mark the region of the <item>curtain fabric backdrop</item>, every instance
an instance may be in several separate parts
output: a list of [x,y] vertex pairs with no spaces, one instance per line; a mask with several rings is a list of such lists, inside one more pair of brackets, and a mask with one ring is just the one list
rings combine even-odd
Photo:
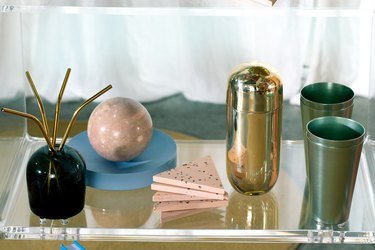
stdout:
[[[22,58],[23,71],[29,70],[41,95],[51,102],[55,102],[67,68],[72,67],[71,76],[64,95],[64,100],[74,100],[80,98],[88,98],[111,82],[114,88],[103,97],[120,96],[129,97],[142,101],[152,101],[178,93],[183,93],[186,98],[196,101],[215,103],[225,103],[227,79],[234,66],[244,62],[259,61],[272,65],[280,74],[284,83],[284,99],[289,99],[297,104],[299,92],[303,85],[319,81],[330,81],[339,82],[351,86],[358,95],[368,95],[368,73],[365,66],[368,62],[364,50],[369,49],[370,44],[367,23],[363,18],[347,16],[340,17],[299,15],[294,11],[284,9],[271,14],[267,12],[248,16],[194,15],[124,15],[92,13],[65,13],[57,11],[41,11],[37,13],[24,13],[18,17],[13,15],[0,15],[0,43],[4,49],[0,58],[0,76],[2,87],[0,98],[8,98],[16,94],[22,84],[15,84],[11,76],[20,72],[14,70],[10,76],[12,65],[9,60],[16,51]],[[201,4],[205,1],[189,1],[190,5]],[[14,76],[17,82],[20,78],[24,80],[22,71],[20,76]],[[27,91],[31,96],[31,92],[26,86]]]

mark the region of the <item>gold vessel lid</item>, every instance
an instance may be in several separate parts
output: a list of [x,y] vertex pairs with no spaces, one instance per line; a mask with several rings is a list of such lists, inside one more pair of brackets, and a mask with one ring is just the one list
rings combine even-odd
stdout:
[[269,66],[259,63],[246,63],[244,64],[240,64],[233,72],[230,76],[228,81],[227,98],[227,104],[238,111],[257,112],[269,112],[282,107],[283,97],[283,91],[282,82],[278,74]]

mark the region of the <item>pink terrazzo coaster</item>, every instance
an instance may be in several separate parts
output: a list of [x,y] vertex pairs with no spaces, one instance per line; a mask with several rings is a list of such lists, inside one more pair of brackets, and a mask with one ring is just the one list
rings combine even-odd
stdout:
[[[196,196],[190,195],[182,194],[166,192],[157,191],[153,196],[152,198],[153,202],[168,201],[184,201],[199,200],[206,199],[203,197]],[[224,200],[227,200],[228,198],[226,194],[224,196]]]
[[182,194],[193,196],[204,197],[202,198],[206,199],[225,200],[225,197],[227,197],[227,193],[222,194],[196,190],[188,188],[169,185],[157,183],[153,183],[152,185],[151,183],[151,189],[157,191],[167,192],[171,193]]
[[222,183],[218,174],[214,163],[211,156],[206,156],[202,158],[192,162],[187,163],[170,170],[161,173],[153,176],[153,182],[159,183],[181,187],[193,189],[208,192],[221,194],[225,193]]
[[174,201],[158,202],[154,204],[154,211],[157,212],[185,210],[194,209],[215,208],[226,206],[227,206],[228,202],[228,200],[200,200],[198,201]]

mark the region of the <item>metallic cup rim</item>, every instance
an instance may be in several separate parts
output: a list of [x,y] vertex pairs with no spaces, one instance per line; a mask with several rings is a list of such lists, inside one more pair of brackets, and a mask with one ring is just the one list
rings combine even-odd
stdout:
[[[347,108],[353,105],[355,95],[353,90],[347,86],[338,83],[332,82],[318,82],[305,86],[301,91],[300,100],[303,104],[315,109],[322,110],[339,110]],[[322,92],[322,90],[329,90],[329,92],[335,95],[335,99],[331,96],[324,98],[324,94],[328,91]],[[338,101],[332,101],[336,99]],[[324,100],[320,99],[323,97]]]
[[[334,116],[326,116],[313,119],[307,123],[306,128],[306,133],[307,137],[310,141],[323,145],[321,146],[339,148],[355,146],[363,142],[364,138],[366,134],[366,130],[362,124],[349,118]],[[340,132],[342,133],[335,133]]]

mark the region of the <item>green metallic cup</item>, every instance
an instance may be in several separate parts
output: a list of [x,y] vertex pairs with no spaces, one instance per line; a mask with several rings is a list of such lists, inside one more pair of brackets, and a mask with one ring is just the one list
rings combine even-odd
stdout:
[[353,193],[355,185],[360,159],[362,147],[365,136],[365,128],[359,123],[348,118],[329,116],[312,119],[307,125],[306,134],[306,143],[308,154],[307,159],[309,166],[308,172],[309,198],[309,202],[311,206],[311,211],[316,221],[325,224],[341,224],[346,222],[349,217]]
[[354,93],[352,89],[344,85],[336,83],[330,82],[319,82],[317,83],[311,84],[304,87],[301,91],[300,100],[303,131],[305,131],[307,123],[311,120],[318,117],[327,116],[337,116],[351,118],[354,101]]
[[[315,118],[326,116],[338,116],[342,117],[351,118],[354,102],[354,93],[352,89],[344,85],[338,83],[328,82],[320,82],[312,84],[306,86],[301,90],[300,97],[300,104],[302,123],[302,130],[305,137],[306,135],[306,126],[309,121]],[[305,150],[306,168],[306,172],[308,173],[307,151]],[[306,136],[305,138],[305,148],[306,150]]]

